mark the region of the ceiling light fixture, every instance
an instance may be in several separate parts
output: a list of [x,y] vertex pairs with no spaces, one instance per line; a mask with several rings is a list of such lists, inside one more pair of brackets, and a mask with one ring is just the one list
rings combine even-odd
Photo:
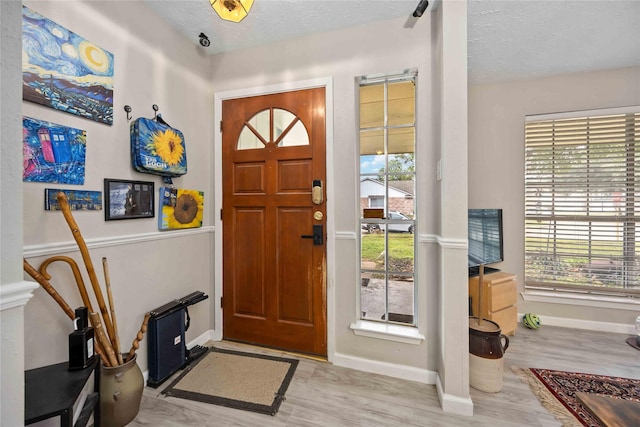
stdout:
[[247,16],[253,4],[254,0],[209,0],[213,9],[222,19],[238,23]]
[[429,4],[428,0],[420,0],[420,1],[415,10],[413,13],[413,17],[417,17],[417,18],[421,17],[426,10]]

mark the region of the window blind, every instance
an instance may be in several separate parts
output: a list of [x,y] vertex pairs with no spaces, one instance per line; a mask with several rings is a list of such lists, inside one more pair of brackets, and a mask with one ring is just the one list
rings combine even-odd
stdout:
[[558,116],[528,117],[525,127],[525,287],[589,293],[625,295],[640,297],[640,143],[640,108],[617,114],[598,114],[573,117]]

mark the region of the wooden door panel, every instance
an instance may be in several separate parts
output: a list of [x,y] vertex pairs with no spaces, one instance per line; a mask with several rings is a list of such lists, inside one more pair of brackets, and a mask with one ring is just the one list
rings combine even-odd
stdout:
[[303,235],[310,235],[312,231],[312,224],[310,212],[310,208],[294,208],[286,207],[278,209],[278,227],[281,232],[278,241],[277,249],[278,253],[278,312],[277,317],[279,321],[284,321],[308,324],[312,324],[312,311],[313,299],[307,284],[312,282],[311,266],[307,261],[312,258],[313,244],[311,239],[302,238]]
[[245,193],[256,194],[263,194],[266,192],[265,181],[265,165],[263,161],[259,163],[245,163],[235,164],[234,171],[232,182],[233,182],[233,193],[237,195]]
[[266,217],[264,209],[254,208],[242,208],[235,210],[233,217],[235,234],[234,238],[235,242],[233,256],[233,303],[235,315],[257,317],[264,319],[267,315],[266,304],[265,277],[265,265]]
[[312,171],[312,166],[310,160],[287,160],[287,161],[278,161],[278,182],[277,193],[284,193],[291,192],[298,193],[310,193],[310,184],[313,180]]

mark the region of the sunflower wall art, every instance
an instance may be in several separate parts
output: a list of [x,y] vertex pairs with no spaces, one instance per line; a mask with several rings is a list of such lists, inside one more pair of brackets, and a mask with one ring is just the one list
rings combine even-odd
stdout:
[[196,190],[181,189],[166,187],[160,187],[160,204],[159,227],[161,231],[177,229],[197,228],[202,226],[204,202],[204,192]]
[[183,176],[187,171],[187,165],[186,152],[183,134],[178,130],[167,125],[158,116],[158,120],[143,118],[136,119],[131,125],[132,164],[134,169],[139,172],[155,174],[171,177]]

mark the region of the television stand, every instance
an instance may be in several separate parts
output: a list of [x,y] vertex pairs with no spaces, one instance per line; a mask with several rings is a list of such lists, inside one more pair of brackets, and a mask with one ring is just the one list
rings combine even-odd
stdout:
[[[469,273],[468,278],[480,276],[479,275],[479,267],[481,266],[476,266],[472,267],[469,267]],[[496,273],[501,271],[500,269],[484,266],[484,274]]]
[[514,335],[517,328],[517,290],[516,275],[506,272],[486,273],[486,266],[483,278],[482,289],[482,302],[480,302],[479,293],[479,277],[475,277],[469,278],[468,289],[472,304],[472,315],[478,317],[480,313],[484,319],[490,320],[498,324],[503,334],[508,335]]

